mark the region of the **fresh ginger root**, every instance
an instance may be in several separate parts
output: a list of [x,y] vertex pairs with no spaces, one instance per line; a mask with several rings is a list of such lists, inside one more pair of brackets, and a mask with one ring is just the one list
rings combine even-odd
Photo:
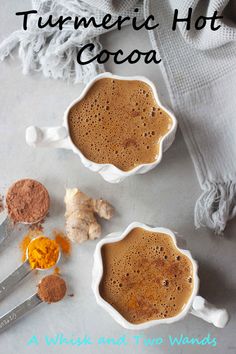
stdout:
[[65,217],[66,221],[66,232],[69,239],[73,242],[81,243],[89,239],[95,239],[100,237],[101,233],[101,228],[100,224],[96,221],[95,214],[96,214],[102,218],[109,220],[113,216],[114,210],[112,206],[106,201],[101,199],[97,200],[91,198],[76,188],[66,189],[65,201],[66,207]]

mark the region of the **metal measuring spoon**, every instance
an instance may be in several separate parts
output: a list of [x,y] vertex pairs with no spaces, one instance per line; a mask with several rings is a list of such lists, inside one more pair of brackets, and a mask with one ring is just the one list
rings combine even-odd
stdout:
[[4,210],[4,211],[0,213],[0,248],[3,243],[4,243],[5,239],[7,239],[9,235],[8,236],[7,227],[9,222],[8,217],[6,210]]
[[[38,286],[38,292],[33,295],[26,300],[22,303],[17,306],[0,318],[0,333],[1,333],[8,328],[16,321],[20,318],[38,305],[43,302],[47,302],[47,299],[43,297],[40,293],[40,286],[43,286],[43,283],[47,283],[47,288],[49,287],[50,288],[50,278],[54,278],[54,287],[55,285],[55,279],[57,280],[56,283],[59,283],[60,287],[60,293],[58,297],[56,298],[51,298],[51,302],[57,302],[61,300],[65,296],[67,288],[65,282],[62,278],[57,275],[50,275],[45,277],[40,281],[40,282]],[[55,293],[55,291],[51,291],[51,293]],[[50,291],[51,290],[55,290],[53,289],[49,289],[49,293]]]
[[[13,228],[11,220],[8,216],[7,212],[2,212],[2,214],[4,214],[0,219],[0,246],[1,248],[4,242],[10,235],[9,235],[10,233],[8,229],[9,229],[9,225]],[[32,225],[37,224],[43,220],[41,219],[33,223],[29,223],[25,222],[18,223],[18,224],[27,225]]]
[[[28,257],[28,252],[29,244],[26,251],[26,259],[24,263],[23,263],[5,279],[0,283],[0,301],[7,296],[12,289],[22,280],[33,270],[30,265]],[[54,266],[57,264],[60,258],[61,254],[60,250],[59,248],[58,258]],[[41,236],[37,236],[39,237],[33,238],[30,242],[30,243],[34,241],[35,239],[43,237]],[[46,269],[36,268],[34,269],[38,270],[44,270]],[[52,268],[50,267],[51,268],[46,268],[48,269]]]
[[[0,247],[2,246],[4,242],[9,236],[9,225],[13,225],[14,225],[12,221],[8,215],[7,210],[5,210],[1,213],[0,218]],[[44,219],[45,215],[43,218],[41,218],[38,220],[31,223],[27,222],[19,222],[16,224],[28,225],[32,225],[40,223]],[[12,227],[14,226],[10,226]]]

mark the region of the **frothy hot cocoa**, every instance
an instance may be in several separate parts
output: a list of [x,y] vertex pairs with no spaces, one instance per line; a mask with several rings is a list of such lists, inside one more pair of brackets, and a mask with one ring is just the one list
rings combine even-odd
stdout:
[[122,240],[114,243],[106,244],[102,247],[102,256],[104,273],[101,281],[99,290],[102,297],[109,303],[128,321],[135,324],[157,319],[162,319],[176,316],[182,311],[191,296],[193,289],[193,267],[189,258],[177,249],[172,239],[169,235],[162,233],[149,232],[141,228],[135,228]]
[[124,171],[130,170],[141,164],[151,163],[155,161],[159,152],[159,144],[161,139],[168,131],[172,125],[172,120],[166,112],[158,106],[150,86],[142,81],[134,80],[120,80],[107,78],[103,78],[95,82],[84,98],[73,106],[69,113],[68,119],[70,134],[73,142],[88,159],[97,163],[109,163],[114,165]]

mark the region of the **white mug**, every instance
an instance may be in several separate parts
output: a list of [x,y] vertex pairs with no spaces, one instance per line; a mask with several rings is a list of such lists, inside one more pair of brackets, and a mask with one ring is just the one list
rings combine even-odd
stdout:
[[[209,303],[202,297],[198,295],[199,288],[198,267],[196,262],[192,257],[190,251],[181,249],[177,246],[175,234],[171,230],[161,227],[150,227],[144,224],[137,222],[133,222],[126,228],[124,232],[112,233],[100,241],[97,245],[94,254],[94,262],[92,276],[92,288],[98,305],[99,305],[110,314],[115,321],[125,328],[135,330],[142,330],[156,325],[173,323],[182,319],[189,313],[190,313],[214,325],[219,328],[223,328],[227,324],[229,317],[227,311],[224,309],[218,309]],[[148,231],[164,233],[170,236],[178,250],[188,257],[192,264],[193,270],[193,290],[188,302],[179,314],[173,317],[148,321],[140,324],[133,324],[128,321],[111,305],[102,298],[99,291],[99,287],[103,274],[103,265],[101,251],[102,245],[113,243],[123,239],[135,228],[141,228]]]
[[[26,129],[26,141],[28,145],[35,147],[48,147],[69,149],[79,156],[84,166],[95,172],[97,172],[107,181],[111,183],[117,183],[123,180],[127,177],[137,174],[144,174],[157,166],[160,162],[162,158],[163,152],[167,150],[173,142],[174,140],[177,127],[177,122],[175,117],[172,112],[171,112],[161,104],[155,87],[153,83],[145,77],[139,76],[126,77],[114,75],[110,73],[104,73],[99,75],[98,75],[87,84],[80,96],[69,105],[65,112],[62,126],[56,127],[46,127],[40,128],[35,126],[31,126]],[[150,86],[152,90],[157,103],[169,115],[172,120],[172,126],[166,135],[161,138],[160,147],[158,155],[154,163],[142,164],[129,171],[123,171],[111,164],[104,164],[96,163],[86,158],[74,143],[73,143],[69,133],[68,120],[68,115],[71,108],[77,103],[84,98],[87,93],[94,83],[103,78],[108,78],[122,80],[139,80],[144,82]]]

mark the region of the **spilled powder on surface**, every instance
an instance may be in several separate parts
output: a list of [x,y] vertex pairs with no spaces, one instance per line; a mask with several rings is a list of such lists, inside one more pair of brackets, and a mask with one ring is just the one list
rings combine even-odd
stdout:
[[[32,225],[31,225],[28,232],[26,233],[20,243],[19,247],[20,247],[22,263],[26,260],[26,251],[29,244],[33,238],[41,236],[45,236],[43,230],[42,225],[40,225],[37,229],[35,225],[32,229]],[[71,251],[71,244],[70,240],[66,237],[64,233],[60,231],[55,229],[52,233],[54,239],[60,248],[61,251],[63,255],[68,256],[70,255]],[[59,274],[60,272],[59,268],[57,266],[54,271],[54,273]]]

